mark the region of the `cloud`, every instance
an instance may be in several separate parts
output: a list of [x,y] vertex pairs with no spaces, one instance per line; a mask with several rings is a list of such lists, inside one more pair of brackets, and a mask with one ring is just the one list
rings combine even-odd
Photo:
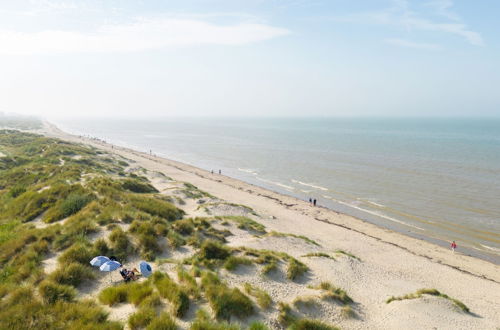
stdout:
[[396,38],[389,38],[384,40],[384,42],[393,45],[408,48],[418,49],[429,50],[441,50],[442,48],[440,45],[427,43],[423,43],[415,42],[408,40]]
[[427,18],[428,14],[414,11],[410,9],[410,2],[406,0],[392,0],[392,6],[381,10],[367,12],[357,13],[335,18],[336,21],[347,22],[361,24],[386,25],[395,26],[404,29],[409,32],[414,31],[430,31],[451,34],[461,37],[469,43],[476,46],[484,46],[484,41],[480,33],[472,30],[465,24],[461,22],[460,17],[449,10],[453,4],[453,1],[439,0],[427,2],[425,7],[433,9],[433,14],[437,13],[442,16],[446,17],[448,21],[438,21]]
[[192,19],[164,18],[145,19],[143,18],[131,24],[109,25],[104,26],[92,32],[84,32],[68,30],[48,30],[37,32],[21,32],[9,30],[0,30],[0,54],[13,54],[17,55],[44,54],[85,53],[130,52],[153,50],[177,47],[185,47],[201,45],[242,45],[271,39],[289,34],[289,30],[264,24],[244,23],[229,25],[218,25],[201,20]]

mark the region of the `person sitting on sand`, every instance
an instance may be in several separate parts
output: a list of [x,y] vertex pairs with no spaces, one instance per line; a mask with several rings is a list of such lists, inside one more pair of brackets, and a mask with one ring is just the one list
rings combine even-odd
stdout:
[[140,272],[135,268],[132,270],[127,270],[126,268],[122,268],[124,269],[120,270],[120,275],[121,275],[125,282],[129,282],[131,280],[135,281],[135,279],[136,281],[138,276],[135,274]]

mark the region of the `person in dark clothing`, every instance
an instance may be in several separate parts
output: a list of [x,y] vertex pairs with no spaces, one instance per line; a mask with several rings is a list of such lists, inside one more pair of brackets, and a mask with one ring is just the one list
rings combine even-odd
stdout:
[[313,206],[316,206],[317,201],[315,198],[313,201]]
[[312,204],[312,198],[309,198],[309,203]]
[[219,174],[221,174],[221,170],[219,168]]

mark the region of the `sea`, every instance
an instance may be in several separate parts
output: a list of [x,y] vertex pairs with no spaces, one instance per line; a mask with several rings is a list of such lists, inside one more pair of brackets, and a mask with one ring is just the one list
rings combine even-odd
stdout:
[[70,133],[100,138],[110,143],[147,152],[216,172],[281,193],[305,200],[316,199],[318,204],[404,234],[445,246],[454,240],[458,243],[458,251],[500,264],[500,119],[461,118],[243,118],[176,118],[119,119],[88,118],[51,120],[60,128]]

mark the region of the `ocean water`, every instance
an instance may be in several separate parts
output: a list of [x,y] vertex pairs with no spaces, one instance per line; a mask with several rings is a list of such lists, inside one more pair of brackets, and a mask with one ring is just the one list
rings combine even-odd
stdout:
[[222,173],[269,189],[304,199],[316,198],[319,204],[416,237],[424,238],[443,245],[455,239],[459,246],[496,263],[500,261],[500,119],[403,119],[265,118],[176,118],[135,120],[113,119],[58,120],[54,122],[62,129],[77,134],[98,137],[112,143],[145,151],[214,171],[221,169]]

